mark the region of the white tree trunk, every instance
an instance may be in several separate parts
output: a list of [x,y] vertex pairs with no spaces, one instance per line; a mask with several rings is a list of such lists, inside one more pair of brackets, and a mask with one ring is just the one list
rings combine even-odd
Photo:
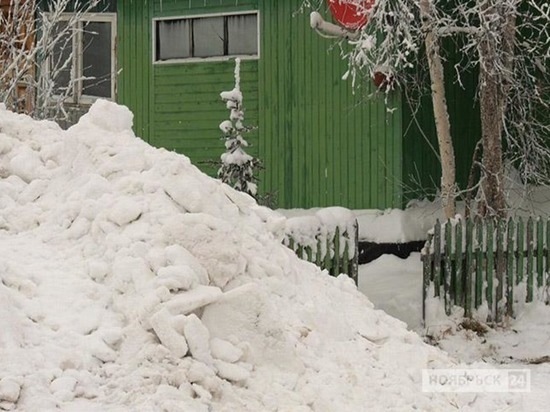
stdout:
[[455,216],[456,209],[455,205],[456,187],[455,157],[452,142],[450,124],[446,100],[444,84],[444,73],[439,50],[438,38],[431,26],[432,15],[430,6],[432,0],[420,0],[419,4],[421,13],[422,23],[426,33],[425,42],[426,52],[428,60],[431,83],[432,100],[441,161],[442,178],[441,179],[441,195],[446,217],[451,218]]

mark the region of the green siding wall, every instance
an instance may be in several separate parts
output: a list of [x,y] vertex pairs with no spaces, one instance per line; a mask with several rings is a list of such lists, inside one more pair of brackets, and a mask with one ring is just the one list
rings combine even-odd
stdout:
[[151,134],[151,122],[150,109],[152,105],[150,101],[150,91],[153,87],[152,83],[151,44],[152,40],[151,36],[150,23],[152,16],[152,3],[148,0],[139,1],[135,0],[127,0],[118,2],[117,22],[118,26],[118,44],[117,63],[119,71],[117,86],[117,98],[120,103],[129,107],[134,114],[134,131],[140,137],[149,142]]
[[[455,69],[454,65],[459,62],[460,58],[456,51],[456,45],[451,42],[447,42],[442,45],[446,51],[444,68],[446,79],[446,96],[451,125],[451,132],[455,152],[456,174],[457,183],[461,190],[466,189],[468,177],[471,168],[473,152],[476,144],[481,138],[481,125],[478,102],[476,98],[477,76],[477,71],[461,72],[462,87],[456,80]],[[439,189],[441,174],[441,165],[430,145],[438,152],[438,147],[431,96],[425,96],[422,101],[414,120],[413,110],[403,101],[403,156],[404,196],[405,200],[410,199],[421,198],[425,193],[432,194]]]
[[[215,169],[200,162],[218,159],[224,148],[217,125],[229,115],[218,94],[233,87],[233,61],[178,64],[152,64],[152,18],[259,9],[261,22],[260,60],[242,61],[242,86],[246,111],[246,123],[260,127],[247,138],[252,144],[250,152],[263,160],[265,169],[261,174],[260,191],[276,195],[278,207],[309,207],[338,205],[354,208],[382,208],[401,205],[402,149],[400,109],[388,115],[382,102],[364,102],[365,89],[353,95],[350,83],[340,80],[346,68],[333,41],[321,38],[309,28],[309,15],[297,12],[303,0],[160,0],[130,1],[119,2],[119,101],[134,110],[136,133],[154,145],[172,149],[185,154],[206,172],[213,174]],[[400,106],[399,98],[395,96],[395,106]]]
[[276,192],[281,207],[308,207],[338,205],[354,208],[382,208],[400,205],[401,155],[401,118],[399,110],[392,115],[387,114],[383,103],[364,102],[364,91],[359,90],[353,95],[350,82],[345,82],[341,79],[346,70],[346,63],[340,58],[338,49],[331,40],[323,39],[310,29],[308,14],[297,13],[302,0],[285,0],[281,1],[261,1],[262,29],[262,56],[260,63],[260,154],[265,164],[262,189]]

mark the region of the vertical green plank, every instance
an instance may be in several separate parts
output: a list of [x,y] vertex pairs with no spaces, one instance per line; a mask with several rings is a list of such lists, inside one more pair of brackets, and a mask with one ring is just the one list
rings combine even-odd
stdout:
[[293,237],[290,237],[288,241],[288,245],[287,245],[290,249],[294,251],[296,250],[295,247],[295,242]]
[[523,219],[519,216],[517,223],[517,243],[516,241],[517,249],[517,259],[516,274],[517,272],[516,280],[516,284],[520,284],[523,280],[524,266],[524,253],[525,249],[524,236],[524,223]]
[[545,252],[546,263],[545,265],[547,277],[546,275],[546,283],[545,287],[550,287],[550,219],[546,219],[546,231]]
[[444,257],[444,288],[445,310],[446,314],[449,315],[451,314],[452,305],[451,294],[451,277],[452,265],[451,261],[452,255],[452,224],[451,220],[447,220],[445,227],[445,234]]
[[504,255],[504,222],[502,219],[498,219],[496,223],[497,232],[496,235],[497,240],[496,257],[496,272],[497,284],[495,302],[496,306],[495,313],[495,322],[501,322],[502,318],[504,291],[504,273],[506,266]]
[[352,277],[354,280],[356,285],[358,285],[359,261],[359,233],[358,222],[359,221],[355,220],[354,227],[354,253],[352,263]]
[[487,219],[486,232],[486,257],[487,261],[486,270],[486,280],[487,284],[486,289],[486,296],[489,315],[491,320],[495,319],[495,311],[493,303],[494,284],[493,280],[494,264],[494,232],[495,228],[493,218]]
[[434,271],[433,269],[434,277],[434,294],[437,298],[440,296],[441,274],[441,238],[441,224],[438,218],[436,222],[434,229]]
[[506,297],[506,316],[513,316],[513,310],[514,298],[513,294],[514,290],[514,228],[514,222],[511,218],[508,220],[507,243],[507,260],[506,283],[507,290]]
[[466,264],[464,280],[464,303],[465,301],[464,309],[465,317],[472,317],[472,276],[474,269],[473,240],[473,223],[472,219],[467,219],[466,224],[466,237],[465,241],[466,253]]
[[534,223],[532,217],[530,217],[527,222],[527,238],[526,236],[527,244],[526,243],[527,251],[527,262],[526,266],[527,286],[527,292],[526,301],[530,303],[533,299],[533,259],[534,251],[533,252],[534,245]]
[[340,258],[341,260],[340,251],[340,229],[337,225],[336,227],[332,243],[333,243],[334,251],[333,265],[334,269],[334,275],[337,276],[339,275],[340,265]]
[[463,247],[462,228],[464,221],[461,219],[455,227],[455,264],[456,262],[455,271],[455,304],[459,306],[464,307],[463,283],[464,281],[463,252],[462,254]]
[[[426,246],[422,255],[422,320],[425,325],[426,319],[426,302],[428,299],[428,291],[430,288],[430,280],[433,273],[433,267],[432,254],[429,249]],[[428,238],[428,242],[425,244],[429,245],[431,240],[432,239]]]
[[481,306],[482,302],[483,288],[483,271],[484,255],[483,222],[479,217],[476,221],[475,227],[477,243],[476,248],[476,263],[475,286],[475,308],[477,309]]
[[327,236],[324,241],[326,249],[324,259],[324,267],[327,269],[328,273],[332,275],[333,273],[332,265],[333,261],[333,254],[332,256],[333,246],[331,240],[329,236]]
[[537,278],[537,288],[543,288],[544,270],[543,262],[544,252],[544,246],[543,248],[544,240],[544,230],[542,218],[538,217],[536,222],[537,234],[536,246]]
[[349,266],[350,262],[349,253],[349,247],[350,243],[346,236],[347,232],[345,236],[346,240],[343,253],[342,255],[341,266],[340,272],[343,273],[348,274],[346,275],[351,276],[351,272]]

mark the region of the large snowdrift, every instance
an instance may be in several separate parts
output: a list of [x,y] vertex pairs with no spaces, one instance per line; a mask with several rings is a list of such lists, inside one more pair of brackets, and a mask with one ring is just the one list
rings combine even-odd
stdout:
[[28,411],[313,411],[413,410],[442,411],[460,407],[464,410],[498,410],[516,402],[511,395],[483,396],[421,393],[421,368],[451,367],[455,364],[446,354],[425,344],[401,322],[374,308],[347,277],[331,278],[311,264],[299,260],[280,243],[284,217],[256,205],[252,199],[200,173],[186,157],[154,148],[132,135],[132,114],[125,108],[100,100],[78,124],[65,132],[52,122],[38,122],[0,108],[0,409]]

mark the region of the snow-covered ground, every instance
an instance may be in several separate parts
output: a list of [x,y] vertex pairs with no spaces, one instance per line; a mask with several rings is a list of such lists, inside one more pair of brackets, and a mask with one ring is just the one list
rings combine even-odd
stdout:
[[547,411],[550,398],[547,387],[550,383],[550,308],[543,303],[526,304],[519,312],[516,318],[511,320],[506,328],[491,329],[487,328],[486,332],[479,334],[475,331],[461,327],[459,318],[435,318],[425,328],[422,324],[422,266],[419,253],[412,253],[408,259],[401,259],[392,255],[386,255],[368,264],[360,266],[359,281],[359,290],[366,294],[376,308],[383,310],[388,314],[404,321],[410,329],[433,339],[433,343],[457,359],[468,364],[490,366],[499,368],[526,369],[531,370],[531,392],[521,395],[521,402],[509,407],[514,411]]
[[[465,366],[439,348],[428,345],[404,323],[375,308],[347,277],[331,278],[281,245],[285,217],[255,204],[252,199],[200,173],[184,156],[150,147],[131,133],[132,117],[128,109],[99,100],[74,128],[64,131],[51,122],[39,122],[0,109],[0,357],[0,409],[26,411],[351,411],[439,411],[458,410],[490,411],[536,410],[549,404],[550,396],[545,389],[548,375],[534,374],[531,394],[450,394],[422,392],[421,375],[424,368],[448,368]],[[387,299],[387,309],[413,324],[419,320],[412,313],[415,307],[413,257],[405,263],[407,282],[397,280],[400,270],[395,260],[385,257],[362,269],[361,289],[377,304]],[[384,296],[382,276],[390,271],[410,307],[404,310]],[[539,307],[530,315],[532,331],[520,330],[517,335],[542,337],[549,325],[535,321],[547,310]],[[440,344],[451,351],[470,339],[459,331]],[[506,346],[514,347],[513,334],[494,332],[507,337]],[[482,348],[484,343],[473,340],[472,348]],[[473,354],[467,361],[484,358]]]

